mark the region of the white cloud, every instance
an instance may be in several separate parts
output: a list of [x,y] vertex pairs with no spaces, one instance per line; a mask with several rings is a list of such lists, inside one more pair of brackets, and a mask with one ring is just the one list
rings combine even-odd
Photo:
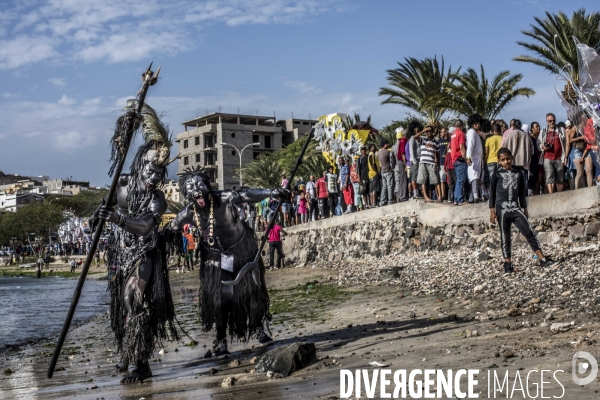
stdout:
[[8,98],[13,98],[18,97],[18,95],[13,93],[5,92],[3,94],[2,92],[2,97],[5,98],[10,99]]
[[48,79],[49,82],[56,86],[61,87],[66,85],[66,79],[64,78],[52,78]]
[[29,64],[45,60],[58,55],[57,51],[55,50],[53,40],[48,38],[40,37],[30,37],[22,35],[8,40],[0,40],[0,69],[11,69],[20,67]]
[[89,62],[104,60],[114,63],[140,60],[156,54],[172,55],[190,49],[205,23],[222,23],[232,26],[247,24],[288,24],[303,23],[318,15],[323,15],[328,12],[340,12],[342,0],[250,0],[241,2],[237,0],[203,1],[191,4],[183,0],[164,2],[157,0],[130,0],[125,2],[121,0],[50,0],[44,5],[25,10],[25,6],[17,5],[0,13],[0,32],[13,32],[0,40],[0,69],[14,69],[41,61],[66,62],[74,59]]
[[298,93],[303,94],[318,94],[322,92],[322,90],[313,85],[310,84],[306,82],[300,81],[288,81],[284,82],[284,84],[288,88],[296,90]]

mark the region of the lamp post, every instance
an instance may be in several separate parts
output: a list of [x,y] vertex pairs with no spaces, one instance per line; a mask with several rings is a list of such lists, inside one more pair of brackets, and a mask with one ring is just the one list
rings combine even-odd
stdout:
[[237,152],[239,157],[240,173],[240,187],[244,186],[243,185],[242,174],[241,170],[242,166],[242,155],[244,151],[245,150],[249,147],[254,146],[260,146],[259,142],[249,144],[243,147],[241,151],[235,146],[224,142],[220,142],[221,146],[229,146],[234,148]]

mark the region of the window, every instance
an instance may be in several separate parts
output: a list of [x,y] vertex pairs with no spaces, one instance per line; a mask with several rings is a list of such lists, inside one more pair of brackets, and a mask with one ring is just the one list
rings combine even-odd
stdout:
[[200,162],[200,154],[195,154],[195,162],[198,163]]
[[189,158],[190,157],[186,156],[183,161],[184,165],[188,165],[189,163]]
[[269,148],[273,147],[271,145],[271,136],[266,136],[264,137],[265,141],[264,146],[265,148]]
[[209,170],[208,173],[209,177],[211,182],[216,182],[215,175],[215,171],[213,170]]
[[215,154],[213,153],[206,153],[205,156],[205,160],[204,165],[207,166],[214,165],[215,163]]
[[258,135],[253,135],[253,143],[259,143],[260,141],[260,136]]
[[209,148],[214,147],[214,136],[212,135],[205,135],[204,138],[204,148]]
[[188,141],[187,139],[183,141],[183,148],[186,149],[188,148]]
[[194,145],[196,146],[200,145],[200,137],[198,136],[197,135],[194,139]]

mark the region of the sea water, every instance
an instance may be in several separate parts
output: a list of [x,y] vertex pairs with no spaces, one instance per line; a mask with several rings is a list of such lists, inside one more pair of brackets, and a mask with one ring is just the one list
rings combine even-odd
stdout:
[[[59,334],[64,323],[77,282],[77,280],[57,277],[46,277],[40,278],[24,277],[0,277],[0,350],[9,345],[18,345]],[[89,319],[100,313],[107,312],[109,308],[109,299],[106,280],[87,280],[84,285],[73,320],[74,323]]]

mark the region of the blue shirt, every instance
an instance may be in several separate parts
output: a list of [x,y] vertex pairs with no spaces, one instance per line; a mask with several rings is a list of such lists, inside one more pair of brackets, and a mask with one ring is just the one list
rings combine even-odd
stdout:
[[340,178],[341,186],[344,186],[348,184],[349,171],[349,167],[348,164],[344,164],[340,169]]

